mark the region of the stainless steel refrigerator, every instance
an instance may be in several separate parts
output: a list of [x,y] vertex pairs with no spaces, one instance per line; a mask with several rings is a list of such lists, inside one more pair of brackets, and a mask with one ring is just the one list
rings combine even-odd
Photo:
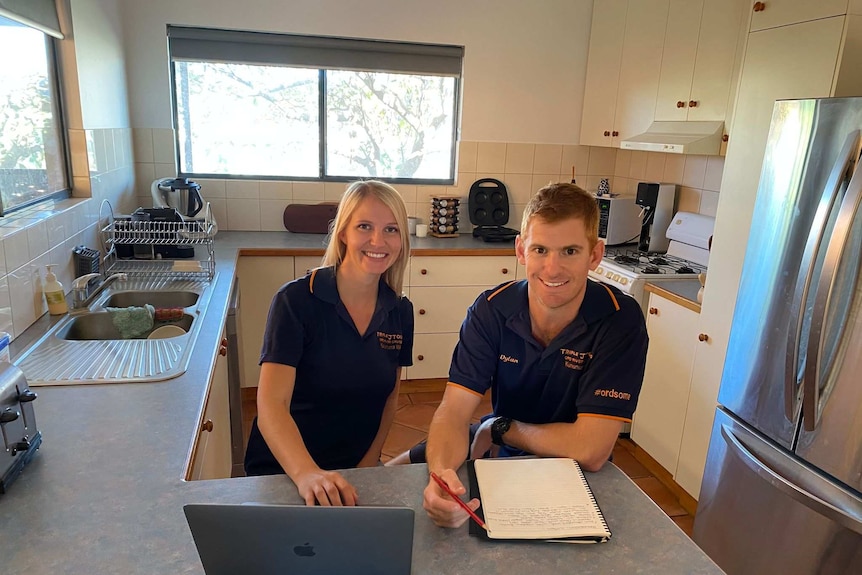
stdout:
[[779,101],[775,105],[736,305],[694,528],[694,539],[728,574],[862,574],[862,279],[859,272],[862,261],[862,171],[859,167],[862,123],[862,98]]

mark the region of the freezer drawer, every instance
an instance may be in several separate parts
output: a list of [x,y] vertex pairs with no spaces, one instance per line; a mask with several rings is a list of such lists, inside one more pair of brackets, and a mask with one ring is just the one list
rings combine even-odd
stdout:
[[719,408],[716,414],[694,528],[694,540],[729,575],[760,575],[765,573],[846,575],[862,573],[862,499],[855,493],[832,482],[802,465],[785,451],[767,442]]

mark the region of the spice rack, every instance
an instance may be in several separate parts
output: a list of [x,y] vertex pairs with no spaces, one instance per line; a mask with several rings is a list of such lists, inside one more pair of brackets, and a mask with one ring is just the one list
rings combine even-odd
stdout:
[[[136,221],[128,217],[114,218],[112,206],[106,199],[102,201],[99,217],[102,245],[105,255],[103,263],[106,274],[123,273],[135,277],[169,277],[173,279],[212,280],[215,274],[215,262],[213,238],[217,230],[210,203],[206,203],[204,218],[179,221]],[[190,259],[167,258],[160,255],[159,246],[179,249],[186,246],[194,246],[195,257]],[[130,258],[121,258],[118,253],[118,247],[132,246],[135,255]]]
[[429,235],[436,237],[458,237],[458,223],[460,197],[432,197],[431,204]]

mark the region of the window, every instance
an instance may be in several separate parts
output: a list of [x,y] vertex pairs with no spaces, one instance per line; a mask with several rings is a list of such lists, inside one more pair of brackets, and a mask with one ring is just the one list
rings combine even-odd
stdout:
[[343,180],[368,177],[423,183],[453,183],[462,47],[177,27],[168,26],[179,171],[183,176]]
[[0,214],[29,205],[59,192],[68,192],[68,174],[57,86],[52,38],[41,31],[0,15],[0,53],[5,55],[0,61]]

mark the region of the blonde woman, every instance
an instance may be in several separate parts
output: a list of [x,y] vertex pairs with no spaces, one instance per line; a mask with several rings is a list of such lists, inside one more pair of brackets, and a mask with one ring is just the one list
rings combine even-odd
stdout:
[[397,190],[379,180],[351,183],[341,201],[332,228],[322,267],[282,287],[274,297],[269,314],[261,356],[261,372],[257,398],[258,416],[254,423],[244,463],[248,476],[285,473],[293,480],[307,505],[355,505],[359,499],[355,489],[335,469],[376,466],[396,408],[401,366],[411,365],[414,321],[411,301],[401,295],[409,248],[406,208]]

